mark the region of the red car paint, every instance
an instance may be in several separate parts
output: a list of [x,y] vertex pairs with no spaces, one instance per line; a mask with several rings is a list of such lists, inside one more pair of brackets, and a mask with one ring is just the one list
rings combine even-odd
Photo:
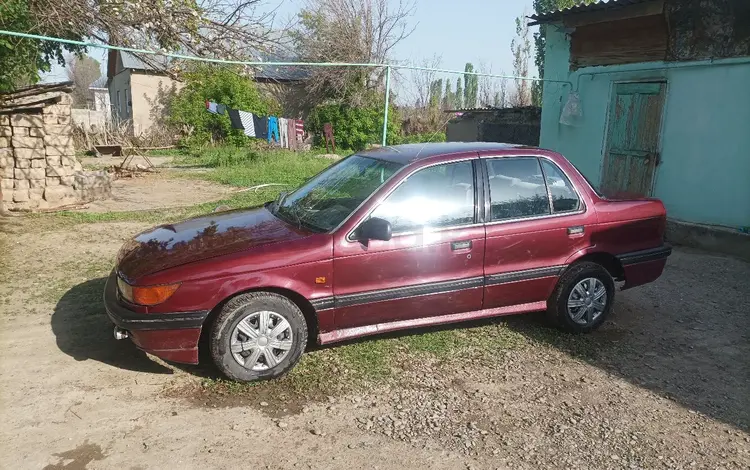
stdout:
[[[109,282],[104,300],[113,323],[128,330],[138,348],[175,362],[197,363],[198,341],[204,325],[228,298],[249,290],[269,290],[287,295],[307,313],[319,343],[329,343],[381,332],[485,317],[543,310],[563,268],[583,258],[606,260],[615,277],[625,281],[625,289],[653,281],[661,275],[670,249],[663,246],[666,214],[663,204],[655,199],[612,200],[601,198],[565,158],[554,152],[528,147],[479,143],[450,143],[388,147],[358,154],[398,162],[405,165],[331,233],[318,233],[299,228],[276,217],[265,206],[208,215],[146,231],[124,245],[110,280],[119,275],[131,285],[181,284],[173,296],[160,305],[145,307],[128,304]],[[389,241],[370,240],[366,245],[348,237],[391,190],[407,175],[426,166],[468,159],[481,165],[484,159],[528,156],[550,159],[568,176],[584,205],[580,212],[529,219],[486,223],[478,218],[473,224],[426,233],[396,235]],[[486,186],[486,173],[478,172],[477,188]],[[452,242],[471,243],[469,247],[454,249]]]

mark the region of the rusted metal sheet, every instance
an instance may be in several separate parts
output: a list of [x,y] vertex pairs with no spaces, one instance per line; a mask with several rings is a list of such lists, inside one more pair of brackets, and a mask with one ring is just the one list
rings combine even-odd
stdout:
[[668,33],[665,19],[663,14],[592,24],[578,27],[571,35],[571,55],[570,64],[571,70],[591,66],[622,64],[664,60],[666,56],[668,41]]
[[602,191],[609,196],[616,197],[650,196],[656,166],[659,162],[659,140],[661,119],[664,100],[665,82],[649,82],[647,83],[616,83],[610,108],[610,113],[602,176]]

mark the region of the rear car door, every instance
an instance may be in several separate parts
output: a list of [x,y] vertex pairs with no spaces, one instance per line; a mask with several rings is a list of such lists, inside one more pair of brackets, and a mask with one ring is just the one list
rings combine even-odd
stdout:
[[335,244],[334,257],[334,289],[335,326],[340,329],[476,310],[482,309],[484,226],[479,222],[478,189],[482,184],[477,179],[479,160],[475,158],[432,165],[415,171],[407,176],[387,195],[375,195],[382,200],[362,221],[370,217],[378,217],[391,222],[393,235],[390,241],[371,240],[364,242],[351,239],[351,235]]
[[526,156],[520,157],[483,158],[487,175],[488,222],[486,228],[485,277],[484,308],[508,308],[509,314],[514,306],[544,309],[546,300],[551,293],[567,259],[580,250],[590,245],[587,209],[581,194],[555,162],[546,157]]

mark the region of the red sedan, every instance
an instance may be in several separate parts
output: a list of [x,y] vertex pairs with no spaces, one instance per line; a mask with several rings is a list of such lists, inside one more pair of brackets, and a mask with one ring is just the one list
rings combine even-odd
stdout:
[[589,332],[603,323],[613,307],[616,279],[627,289],[659,278],[672,249],[664,243],[666,210],[658,199],[610,200],[599,194],[567,159],[556,153],[535,148],[491,143],[445,143],[395,146],[357,153],[332,165],[299,188],[257,208],[218,213],[154,228],[137,236],[123,247],[105,290],[105,304],[118,338],[130,337],[139,348],[167,360],[197,364],[200,335],[207,334],[212,356],[218,368],[231,379],[247,381],[277,377],[296,365],[309,340],[324,344],[388,331],[488,317],[546,310],[551,321],[570,332]]

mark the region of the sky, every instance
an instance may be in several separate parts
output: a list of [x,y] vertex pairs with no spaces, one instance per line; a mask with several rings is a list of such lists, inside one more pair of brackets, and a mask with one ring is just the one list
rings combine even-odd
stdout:
[[[416,27],[413,33],[395,48],[394,59],[400,62],[409,62],[416,64],[436,54],[441,57],[441,68],[463,70],[466,62],[472,62],[476,69],[482,62],[495,74],[513,74],[512,59],[510,44],[515,35],[515,18],[523,14],[532,15],[532,0],[416,0],[414,15],[408,19],[411,24]],[[279,24],[294,18],[305,0],[267,0],[261,8],[275,12]],[[61,67],[55,66],[52,72],[45,77],[45,81],[65,80],[65,73]],[[100,61],[104,73],[106,69],[106,52],[102,49],[89,51],[91,56]],[[533,63],[533,50],[529,66],[529,76],[537,76],[537,71]],[[388,0],[397,6],[398,0]],[[408,77],[403,77],[402,82],[410,81]]]

